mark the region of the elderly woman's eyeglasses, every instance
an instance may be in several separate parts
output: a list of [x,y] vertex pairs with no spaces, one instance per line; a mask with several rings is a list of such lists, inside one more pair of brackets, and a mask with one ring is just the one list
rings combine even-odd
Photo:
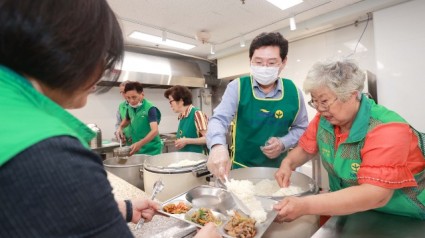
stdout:
[[335,103],[338,99],[339,98],[335,98],[334,100],[330,102],[329,100],[324,100],[319,102],[312,99],[308,102],[308,105],[317,110],[322,109],[322,111],[328,111],[331,105]]

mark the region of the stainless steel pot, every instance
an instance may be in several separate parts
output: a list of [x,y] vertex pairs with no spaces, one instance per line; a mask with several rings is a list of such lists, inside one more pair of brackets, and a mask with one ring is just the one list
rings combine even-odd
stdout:
[[149,155],[139,154],[131,156],[127,159],[121,159],[117,157],[110,158],[103,161],[105,169],[123,179],[133,185],[143,190],[144,190],[143,173],[143,164],[146,158],[150,157]]
[[[200,185],[207,184],[206,177],[209,173],[206,167],[207,156],[199,153],[189,152],[174,152],[170,153],[166,153],[153,156],[146,159],[144,163],[143,174],[144,187],[146,193],[151,194],[154,182],[161,179],[164,184],[164,189],[156,196],[160,201],[164,201]],[[199,163],[190,166],[174,167],[169,167],[169,165],[180,161],[183,160],[187,160],[198,161]]]
[[90,142],[90,146],[93,150],[93,148],[98,148],[102,147],[102,133],[100,128],[95,124],[91,123],[92,124],[87,124],[88,127],[96,133],[96,135]]
[[[274,175],[278,168],[258,167],[252,167],[250,168],[244,168],[232,170],[230,171],[229,178],[240,180],[250,180],[255,184],[259,182],[264,179],[275,180]],[[304,174],[299,172],[293,171],[291,175],[290,181],[291,185],[293,185],[301,188],[302,192],[298,194],[292,196],[302,196],[316,194],[318,193],[318,187],[316,183],[313,179],[308,176]],[[264,196],[275,200],[279,200],[283,199],[283,196]]]

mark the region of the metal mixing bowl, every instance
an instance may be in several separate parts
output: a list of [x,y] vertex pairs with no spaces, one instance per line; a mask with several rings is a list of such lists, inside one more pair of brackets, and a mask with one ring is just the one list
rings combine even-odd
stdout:
[[128,159],[131,149],[131,147],[129,146],[125,146],[121,147],[118,147],[113,150],[113,156],[117,158],[124,159]]

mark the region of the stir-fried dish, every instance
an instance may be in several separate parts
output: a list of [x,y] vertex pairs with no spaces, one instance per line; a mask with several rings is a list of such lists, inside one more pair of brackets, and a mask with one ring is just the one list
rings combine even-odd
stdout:
[[178,204],[171,203],[164,206],[163,209],[165,212],[173,214],[181,214],[186,213],[189,209],[190,211],[191,207],[187,205],[183,202],[179,202]]
[[256,233],[255,224],[255,220],[251,218],[243,216],[235,210],[235,214],[231,219],[225,226],[224,229],[226,230],[227,234],[233,237],[240,238],[250,238],[254,237]]
[[210,209],[204,208],[200,208],[200,209],[193,213],[190,218],[190,221],[194,222],[201,225],[204,225],[209,222],[213,222],[217,225],[219,225],[221,224],[221,220],[215,217]]

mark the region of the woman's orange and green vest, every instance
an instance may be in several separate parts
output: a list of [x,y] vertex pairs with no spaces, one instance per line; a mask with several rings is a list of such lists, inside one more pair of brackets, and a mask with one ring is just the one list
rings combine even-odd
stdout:
[[[119,109],[119,113],[122,121],[123,120],[127,117],[126,116],[128,107],[129,109],[128,103],[129,102],[125,101],[121,103],[120,102]],[[122,131],[126,139],[126,145],[130,145],[132,144],[130,140],[129,132],[131,125],[128,126],[122,129]]]
[[[148,113],[150,108],[155,106],[147,99],[143,99],[142,105],[136,108],[128,107],[128,112],[130,120],[129,130],[129,134],[132,139],[132,143],[136,143],[142,139],[151,131],[150,124],[148,118]],[[141,148],[137,153],[138,154],[156,155],[162,153],[162,143],[158,134],[152,140],[143,146]],[[157,113],[158,125],[161,119],[161,115],[160,110],[156,109]]]
[[[176,136],[177,139],[182,138],[199,138],[195,123],[195,112],[200,110],[198,108],[192,107],[192,108],[188,116],[186,117],[181,118],[179,123],[178,130]],[[188,152],[205,153],[204,148],[206,147],[202,145],[188,144],[178,151],[181,152]]]
[[[383,123],[390,123],[394,122],[403,123],[407,123],[404,119],[394,112],[374,103],[374,101],[363,96],[361,102],[360,107],[348,137],[345,142],[341,143],[335,151],[334,147],[336,138],[333,125],[329,123],[326,119],[320,118],[319,126],[317,132],[317,141],[322,162],[325,168],[328,172],[330,187],[332,191],[337,191],[352,186],[359,185],[357,177],[357,172],[362,163],[361,154],[361,150],[363,147],[367,133]],[[376,210],[388,213],[413,217],[421,219],[425,219],[425,176],[424,171],[414,175],[418,187],[407,187],[395,190],[393,195],[389,202],[383,207],[376,209]],[[419,135],[419,133],[415,131],[415,135]],[[420,144],[423,141],[419,137]]]
[[0,140],[0,166],[4,165],[8,161],[21,152],[35,144],[52,137],[59,136],[70,136],[79,140],[84,146],[88,148],[88,142],[95,137],[95,133],[83,123],[50,99],[34,89],[30,82],[20,75],[3,66],[0,65],[0,94],[2,98],[0,105],[0,111],[4,112],[0,117],[0,129],[1,133]]
[[232,153],[233,169],[243,167],[273,167],[278,168],[287,153],[282,153],[278,158],[274,159],[267,158],[260,149],[270,137],[282,137],[287,134],[299,111],[300,105],[300,101],[297,88],[291,80],[287,79],[281,79],[283,87],[281,97],[277,98],[259,98],[254,95],[251,76],[248,76],[239,78],[239,102],[234,121]]

